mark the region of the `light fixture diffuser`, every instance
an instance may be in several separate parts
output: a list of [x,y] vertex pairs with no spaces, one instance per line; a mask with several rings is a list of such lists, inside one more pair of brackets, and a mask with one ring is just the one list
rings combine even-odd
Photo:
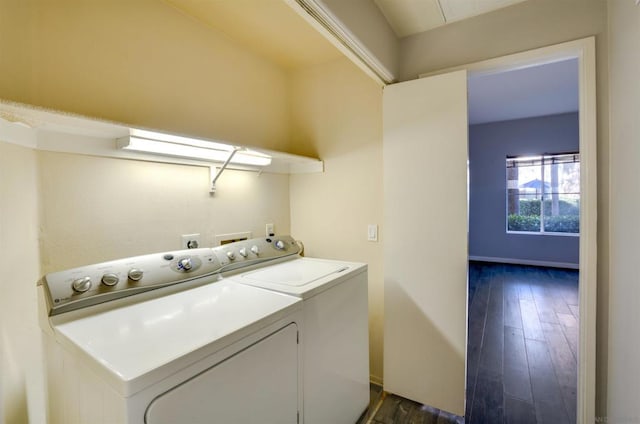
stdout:
[[129,136],[117,140],[117,147],[125,150],[149,153],[165,156],[186,158],[224,163],[235,150],[236,152],[229,163],[252,166],[267,166],[271,164],[271,157],[261,153],[244,148],[240,148],[227,144],[149,131],[136,129],[131,129]]

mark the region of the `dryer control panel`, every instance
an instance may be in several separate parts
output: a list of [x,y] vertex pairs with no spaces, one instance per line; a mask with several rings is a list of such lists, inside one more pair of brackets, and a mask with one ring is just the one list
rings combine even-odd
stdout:
[[160,288],[184,283],[185,289],[195,286],[214,282],[224,273],[255,267],[274,260],[301,253],[301,248],[298,242],[289,236],[249,239],[211,248],[200,248],[144,255],[85,266],[45,275],[37,284],[44,287],[50,316],[138,294]]

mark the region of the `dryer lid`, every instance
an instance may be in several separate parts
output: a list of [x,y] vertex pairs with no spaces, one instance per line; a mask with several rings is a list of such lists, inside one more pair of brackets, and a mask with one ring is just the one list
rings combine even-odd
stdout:
[[300,300],[290,296],[235,284],[225,280],[189,290],[57,324],[53,327],[57,335],[64,344],[82,356],[117,389],[125,395],[134,393],[151,383],[175,372],[186,364],[192,363],[191,355],[200,356],[203,351],[215,352],[237,340],[262,328],[292,312]]

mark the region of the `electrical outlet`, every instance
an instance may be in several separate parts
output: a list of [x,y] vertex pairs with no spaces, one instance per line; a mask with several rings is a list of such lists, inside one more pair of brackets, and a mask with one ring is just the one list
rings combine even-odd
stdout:
[[267,224],[266,225],[266,236],[268,237],[275,236],[274,225],[273,223],[269,223]]
[[201,247],[201,240],[200,235],[201,234],[198,233],[194,234],[190,234],[182,235],[181,238],[181,245],[182,249],[191,249]]

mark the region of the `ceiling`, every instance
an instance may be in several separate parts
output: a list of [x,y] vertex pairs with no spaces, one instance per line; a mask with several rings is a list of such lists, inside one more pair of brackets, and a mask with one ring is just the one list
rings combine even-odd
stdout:
[[404,37],[432,29],[443,25],[502,8],[525,0],[373,0],[380,9],[398,37]]
[[563,61],[499,73],[477,76],[470,75],[468,83],[468,101],[469,123],[475,124],[557,114],[578,111],[579,101],[578,65],[577,58]]

